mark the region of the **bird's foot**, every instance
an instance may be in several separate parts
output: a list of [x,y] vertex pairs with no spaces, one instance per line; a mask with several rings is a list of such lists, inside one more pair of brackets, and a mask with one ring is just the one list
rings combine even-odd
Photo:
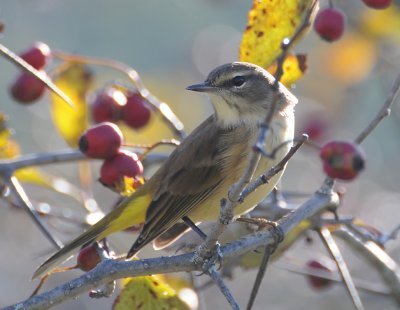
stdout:
[[[237,221],[246,223],[247,224],[253,227],[248,227],[251,229],[255,232],[263,230],[270,230],[273,237],[275,241],[274,243],[274,247],[270,250],[272,254],[278,245],[278,244],[282,242],[284,238],[284,233],[278,223],[273,221],[268,220],[264,218],[256,218],[238,217]],[[254,226],[256,226],[256,229],[253,229]]]
[[203,244],[202,244],[196,249],[195,254],[193,261],[196,265],[200,265],[202,270],[203,270],[203,273],[209,273],[210,269],[214,267],[214,266],[218,264],[218,269],[220,269],[222,265],[222,262],[223,256],[220,250],[220,244],[217,242],[213,248],[211,250],[207,245]]

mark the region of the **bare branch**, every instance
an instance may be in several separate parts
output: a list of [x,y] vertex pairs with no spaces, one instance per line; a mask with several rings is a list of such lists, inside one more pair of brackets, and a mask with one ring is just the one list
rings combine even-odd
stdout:
[[363,310],[364,308],[361,300],[350,273],[346,263],[339,249],[328,228],[323,227],[319,229],[319,234],[324,244],[332,257],[335,261],[339,269],[341,275],[346,286],[348,292],[352,300],[355,309],[359,310]]
[[236,301],[232,295],[228,288],[225,284],[222,278],[219,274],[215,269],[215,266],[212,266],[209,271],[209,276],[213,279],[214,283],[218,286],[220,290],[226,298],[229,303],[233,309],[239,310],[240,308]]
[[6,176],[2,176],[5,183],[9,188],[11,192],[15,197],[17,201],[17,204],[21,207],[28,213],[40,230],[45,236],[54,246],[56,249],[60,249],[62,247],[62,243],[54,238],[54,237],[48,230],[44,224],[41,220],[38,214],[29,199],[23,188],[15,176],[8,177]]
[[144,85],[137,71],[123,63],[114,60],[68,54],[60,51],[53,51],[51,55],[65,61],[79,63],[95,65],[106,67],[122,72],[128,76],[142,97],[146,98],[151,105],[159,112],[163,120],[170,128],[175,135],[180,139],[184,139],[186,135],[182,128],[184,128],[183,124],[173,112],[167,104],[167,103],[161,101],[153,95],[151,93]]
[[260,287],[266,271],[267,267],[271,254],[271,246],[266,246],[264,250],[263,256],[259,267],[255,282],[254,282],[250,297],[247,306],[246,310],[251,310],[253,306]]
[[[30,310],[31,309],[47,309],[68,299],[74,298],[92,289],[100,286],[114,280],[122,278],[153,274],[158,274],[185,271],[202,270],[202,265],[196,263],[197,253],[191,253],[175,256],[133,261],[126,261],[106,260],[101,263],[91,271],[78,278],[68,282],[47,292],[40,294],[25,301],[3,309],[3,310],[18,309]],[[278,225],[281,230],[285,235],[299,224],[301,221],[327,209],[338,205],[339,200],[337,194],[331,191],[333,183],[328,178],[322,187],[316,192],[303,204],[279,220]],[[221,251],[222,257],[229,259],[253,250],[261,246],[274,245],[276,242],[274,233],[270,231],[261,231],[221,247]]]
[[5,160],[0,160],[0,170],[7,166],[7,168],[13,171],[22,168],[30,166],[37,166],[56,163],[74,161],[87,159],[83,153],[78,150],[64,150],[60,151],[45,153],[40,153],[25,155],[13,159]]
[[6,47],[0,43],[0,54],[28,73],[32,75],[43,82],[46,86],[48,88],[58,96],[69,105],[74,108],[75,106],[71,99],[62,92],[51,80],[46,74],[37,70],[24,60],[10,50]]
[[372,132],[383,119],[389,115],[390,115],[391,107],[397,97],[400,87],[400,75],[398,75],[394,83],[391,91],[389,96],[388,96],[381,109],[375,117],[367,126],[357,137],[354,141],[355,143],[360,144],[364,141],[367,136]]

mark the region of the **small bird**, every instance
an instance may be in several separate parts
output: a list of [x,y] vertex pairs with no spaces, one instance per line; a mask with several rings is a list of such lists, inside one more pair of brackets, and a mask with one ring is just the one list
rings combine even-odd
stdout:
[[[259,128],[271,107],[274,94],[273,86],[275,78],[261,67],[250,63],[234,62],[217,67],[208,76],[205,82],[187,87],[188,90],[209,94],[215,112],[201,124],[177,147],[154,175],[133,194],[122,201],[119,207],[112,211],[82,234],[54,254],[35,271],[33,278],[37,278],[64,261],[78,248],[91,242],[100,240],[111,234],[137,224],[144,223],[140,234],[128,253],[128,258],[134,255],[147,244],[153,241],[156,249],[163,248],[181,236],[190,227],[181,219],[186,216],[194,223],[217,220],[220,212],[220,200],[227,195],[229,188],[240,178],[247,166],[252,147],[256,141]],[[268,136],[265,142],[265,151],[271,152],[279,147],[273,158],[262,157],[254,175],[267,171],[285,156],[292,144],[294,132],[294,109],[297,99],[283,85],[279,83],[277,107],[271,123]],[[281,176],[282,171],[247,197],[244,202],[238,205],[234,211],[235,217],[250,211],[274,188]]]

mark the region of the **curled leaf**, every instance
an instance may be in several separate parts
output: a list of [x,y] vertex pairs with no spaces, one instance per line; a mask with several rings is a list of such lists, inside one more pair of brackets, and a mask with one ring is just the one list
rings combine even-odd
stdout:
[[53,79],[54,83],[74,102],[74,107],[71,107],[57,96],[51,93],[51,98],[52,106],[51,110],[54,123],[60,133],[67,143],[72,147],[77,147],[79,137],[88,126],[86,95],[91,85],[92,78],[90,73],[84,65],[73,63],[68,63],[65,68],[58,70],[59,72]]

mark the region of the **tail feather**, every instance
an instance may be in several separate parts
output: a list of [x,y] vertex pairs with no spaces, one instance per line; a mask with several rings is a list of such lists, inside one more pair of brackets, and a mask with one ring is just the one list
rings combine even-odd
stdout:
[[159,250],[165,248],[179,238],[190,229],[188,225],[183,222],[179,222],[175,224],[169,229],[153,241],[153,246],[155,250]]
[[145,219],[145,214],[148,206],[151,200],[151,196],[142,192],[139,195],[139,189],[133,196],[129,197],[121,202],[120,206],[108,214],[102,219],[82,234],[66,245],[43,263],[34,273],[33,279],[39,278],[53,268],[62,263],[70,258],[75,250],[88,243],[98,240],[100,240],[111,234],[122,230],[134,225],[143,223]]
[[77,249],[86,244],[94,241],[98,239],[98,236],[102,234],[106,228],[106,225],[95,225],[72,241],[72,242],[65,246],[53,255],[42,264],[34,273],[32,280],[40,277],[58,265],[68,260],[72,257],[72,253]]

